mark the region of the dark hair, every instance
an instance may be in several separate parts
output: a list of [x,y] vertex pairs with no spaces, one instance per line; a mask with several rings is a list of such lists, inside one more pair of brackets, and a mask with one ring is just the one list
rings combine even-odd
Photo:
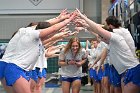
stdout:
[[32,27],[30,26],[38,25],[38,22],[32,22],[28,25],[26,26],[28,27]]
[[47,28],[51,26],[49,22],[38,22],[38,25],[36,27],[36,31],[38,29],[42,29]]
[[109,25],[111,24],[112,25],[116,28],[120,27],[121,25],[120,19],[119,21],[118,18],[114,16],[110,16],[106,18],[106,22],[108,26]]

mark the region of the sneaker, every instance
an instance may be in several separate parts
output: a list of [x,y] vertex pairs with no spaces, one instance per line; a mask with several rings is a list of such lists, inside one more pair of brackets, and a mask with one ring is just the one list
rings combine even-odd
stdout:
[[91,84],[89,83],[84,86],[91,86]]

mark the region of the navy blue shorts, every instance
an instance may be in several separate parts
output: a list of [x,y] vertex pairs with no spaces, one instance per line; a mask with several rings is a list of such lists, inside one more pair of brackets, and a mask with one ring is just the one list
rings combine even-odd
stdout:
[[4,78],[4,74],[5,68],[6,67],[8,63],[4,62],[5,61],[0,61],[0,80]]
[[108,63],[106,64],[104,64],[103,78],[104,77],[109,76],[110,72],[110,68]]
[[66,81],[71,83],[76,80],[81,80],[81,77],[61,77],[61,81]]
[[121,87],[121,75],[119,75],[116,69],[115,69],[113,65],[110,65],[110,73],[109,80],[111,84],[115,87]]
[[98,76],[98,80],[101,81],[103,76],[103,72],[101,68],[100,68],[97,74]]
[[90,68],[89,72],[90,74],[90,78],[92,78],[96,81],[94,82],[100,82],[102,80],[103,72],[102,74],[102,69],[100,68],[97,74],[97,71],[95,69],[91,68]]
[[124,77],[123,83],[124,82],[126,84],[130,82],[133,82],[135,85],[140,86],[140,64],[135,67],[130,69],[128,69],[124,74],[123,72],[122,77]]
[[18,79],[22,76],[24,78],[25,78],[28,82],[30,78],[28,76],[25,70],[24,70],[18,66],[12,63],[8,63],[5,69],[4,75],[5,75],[6,82],[7,86],[12,86],[16,81]]
[[90,68],[89,70],[89,74],[90,78],[94,78],[95,75],[93,74],[96,74],[96,71],[92,69],[94,68]]

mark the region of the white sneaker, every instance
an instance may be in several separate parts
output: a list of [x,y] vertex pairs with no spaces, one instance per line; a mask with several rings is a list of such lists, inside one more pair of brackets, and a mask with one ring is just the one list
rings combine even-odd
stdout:
[[89,83],[84,86],[91,86],[91,84]]

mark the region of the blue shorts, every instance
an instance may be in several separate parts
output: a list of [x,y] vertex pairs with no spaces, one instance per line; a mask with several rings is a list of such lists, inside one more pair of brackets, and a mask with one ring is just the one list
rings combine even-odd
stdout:
[[135,85],[140,86],[140,64],[136,66],[136,67],[129,69],[124,73],[123,72],[122,77],[124,77],[124,81],[122,81],[126,84],[130,82],[133,82]]
[[91,68],[89,70],[89,74],[90,78],[94,78],[94,77],[96,73],[95,69]]
[[91,68],[90,68],[89,72],[90,74],[90,78],[93,78],[96,82],[100,82],[102,78],[102,72],[101,67],[98,72],[97,74],[97,71],[95,69]]
[[36,70],[32,70],[31,73],[32,71],[31,78],[32,79],[36,82],[38,81],[38,76]]
[[42,75],[45,79],[47,75],[47,69],[45,68],[44,67],[42,71]]
[[5,68],[6,67],[8,63],[4,62],[5,61],[0,61],[0,80],[4,78],[4,74]]
[[26,77],[29,81],[32,75],[32,71],[25,71],[25,72]]
[[100,68],[97,74],[98,76],[98,81],[101,81],[103,76],[103,72],[101,68]]
[[109,76],[110,72],[110,68],[108,63],[106,64],[104,64],[103,78],[104,77]]
[[81,80],[81,77],[61,77],[61,81],[66,81],[71,83],[76,80]]
[[109,80],[111,84],[115,87],[121,87],[121,75],[119,75],[116,69],[115,69],[113,65],[110,65],[110,73]]
[[40,68],[36,67],[36,69],[35,69],[38,77],[40,78],[44,77],[45,79],[47,74],[47,69],[45,68],[42,69],[42,72],[40,72]]
[[24,78],[25,78],[28,82],[29,78],[27,75],[26,71],[21,68],[18,66],[12,63],[8,63],[5,69],[4,75],[5,75],[6,82],[7,86],[12,86],[16,81],[18,79],[22,76]]

